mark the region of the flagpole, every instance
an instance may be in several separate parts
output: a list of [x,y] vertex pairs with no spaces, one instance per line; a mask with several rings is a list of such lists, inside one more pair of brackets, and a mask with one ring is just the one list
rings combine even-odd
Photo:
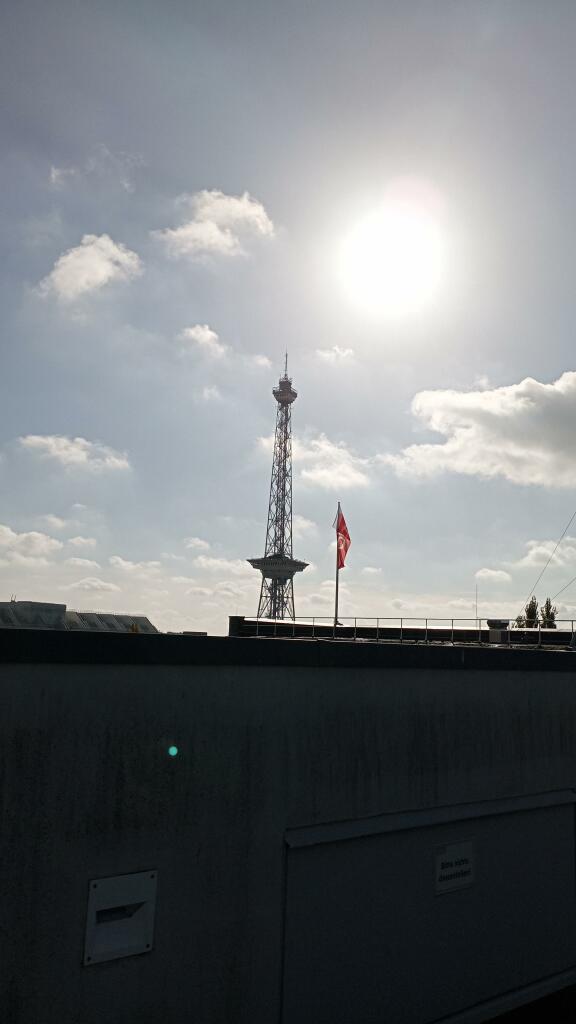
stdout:
[[340,512],[340,501],[338,505],[336,520],[336,563],[335,586],[335,601],[334,624],[334,633],[338,624],[338,613],[339,591],[339,563],[338,536],[338,523]]

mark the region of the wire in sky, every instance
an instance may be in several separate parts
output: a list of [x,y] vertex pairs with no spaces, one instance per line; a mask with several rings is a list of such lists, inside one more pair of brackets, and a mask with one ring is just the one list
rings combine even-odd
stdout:
[[570,581],[557,592],[551,600],[553,601],[562,593],[572,585],[576,580],[576,576],[574,576]]
[[[558,539],[554,548],[546,563],[540,573],[526,600],[523,610],[524,610],[550,563],[554,557],[559,546],[566,534],[572,523],[576,517],[576,510],[575,510],[561,535]],[[571,584],[567,584],[566,587],[561,589],[565,589]],[[561,593],[562,591],[557,592]]]

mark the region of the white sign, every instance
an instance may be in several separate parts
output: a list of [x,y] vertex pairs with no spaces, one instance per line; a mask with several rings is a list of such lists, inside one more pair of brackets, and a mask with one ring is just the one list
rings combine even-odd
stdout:
[[435,847],[435,859],[436,867],[435,880],[436,894],[443,894],[471,886],[475,879],[475,847],[474,840],[469,840],[458,843],[451,844],[441,847]]

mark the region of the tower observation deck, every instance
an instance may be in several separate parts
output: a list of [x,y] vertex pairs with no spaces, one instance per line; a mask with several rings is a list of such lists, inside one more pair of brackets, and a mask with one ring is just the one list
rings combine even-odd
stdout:
[[264,557],[248,560],[253,567],[262,573],[262,582],[257,617],[276,619],[295,619],[293,585],[294,574],[304,570],[308,563],[293,558],[292,539],[292,462],[291,407],[298,396],[287,373],[287,360],[286,356],[285,371],[273,393],[277,403],[277,414]]

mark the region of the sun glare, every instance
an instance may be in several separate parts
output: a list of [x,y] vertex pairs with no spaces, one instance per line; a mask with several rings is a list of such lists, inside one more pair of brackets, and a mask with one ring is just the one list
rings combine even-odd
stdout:
[[445,242],[439,222],[432,212],[415,200],[391,198],[353,227],[342,243],[339,255],[339,277],[345,292],[355,306],[372,315],[397,318],[416,313],[431,305],[440,292],[443,281],[445,265]]

